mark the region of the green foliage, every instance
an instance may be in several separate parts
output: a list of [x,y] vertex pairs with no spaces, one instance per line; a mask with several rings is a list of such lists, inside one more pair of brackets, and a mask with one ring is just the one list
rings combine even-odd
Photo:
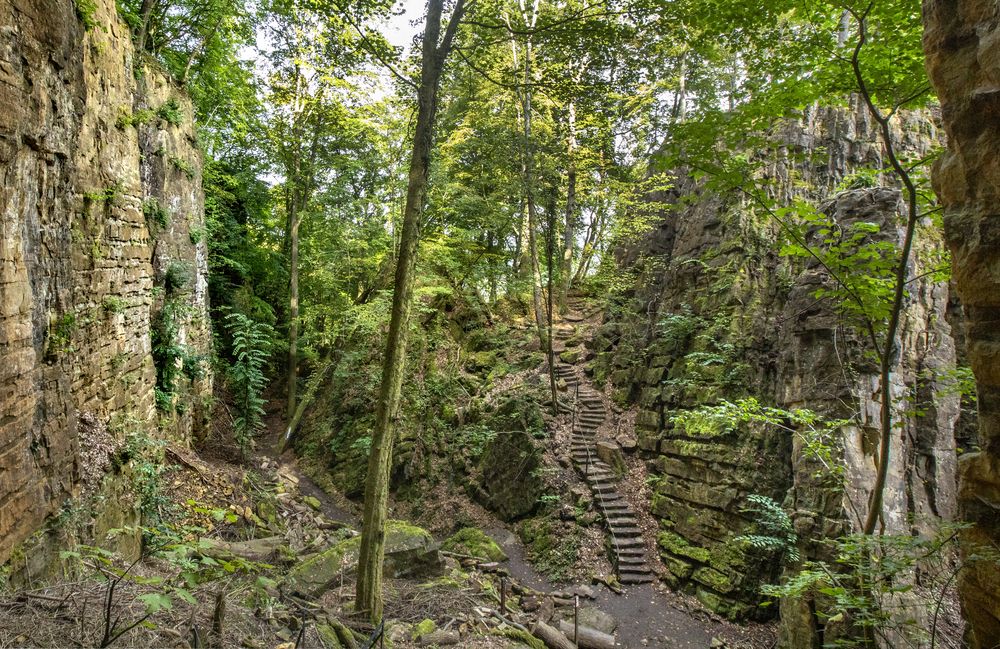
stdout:
[[169,413],[173,411],[176,393],[179,387],[178,380],[183,376],[192,381],[199,379],[203,373],[204,358],[179,342],[179,332],[183,322],[188,316],[189,309],[174,295],[168,295],[160,311],[154,315],[151,330],[152,354],[157,377],[155,395],[156,406],[160,412]]
[[173,168],[182,173],[189,179],[194,179],[196,174],[194,166],[186,160],[177,156],[169,156],[169,162]]
[[173,126],[179,126],[183,121],[184,116],[180,104],[176,98],[171,97],[157,109],[156,114],[160,119]]
[[232,340],[233,360],[227,371],[228,380],[233,394],[236,408],[236,415],[234,419],[234,432],[238,446],[245,457],[249,457],[253,447],[253,439],[263,429],[264,401],[262,394],[267,382],[263,370],[267,362],[272,345],[273,330],[269,325],[257,322],[240,313],[234,312],[226,315],[226,321]]
[[77,327],[77,317],[75,312],[69,312],[62,315],[53,321],[50,318],[49,329],[47,333],[45,355],[47,359],[53,359],[63,354],[75,351],[72,345],[72,339]]
[[145,108],[134,111],[132,111],[127,107],[122,107],[119,112],[119,116],[116,122],[116,127],[123,130],[129,127],[136,127],[150,122],[155,114],[151,109]]
[[83,193],[85,202],[90,203],[97,203],[114,204],[121,195],[124,189],[121,181],[117,181],[103,189]]
[[763,587],[764,594],[774,597],[809,597],[813,602],[821,625],[839,629],[839,633],[829,633],[832,647],[873,647],[874,638],[901,637],[918,642],[928,640],[928,629],[911,616],[900,616],[897,609],[902,599],[907,598],[917,605],[931,611],[936,608],[953,578],[957,536],[963,525],[947,524],[936,529],[932,535],[850,535],[827,541],[835,558],[832,562],[808,561],[781,585]]
[[751,515],[754,519],[749,532],[734,538],[735,541],[744,543],[758,550],[775,554],[779,561],[785,558],[793,563],[799,561],[799,553],[796,545],[798,537],[794,530],[792,520],[779,504],[769,497],[757,494],[751,494],[746,497],[750,506],[742,511]]
[[152,438],[134,423],[132,429],[126,435],[125,441],[117,461],[120,465],[129,464],[132,484],[138,499],[139,508],[145,524],[153,525],[170,516],[175,506],[164,488],[162,475],[166,469],[163,450],[167,444],[163,441]]
[[98,25],[96,17],[97,5],[95,0],[74,0],[74,5],[77,16],[79,17],[84,27],[85,31],[89,31]]
[[747,398],[731,402],[725,400],[716,405],[710,405],[676,413],[671,418],[672,423],[680,430],[693,437],[711,438],[733,433],[740,424],[753,424],[777,427],[799,438],[803,455],[817,465],[814,477],[829,480],[832,485],[840,486],[846,469],[841,461],[839,431],[849,420],[827,419],[809,409],[793,409],[789,410],[762,405],[756,398]]
[[879,224],[868,222],[839,223],[807,202],[799,200],[790,205],[776,210],[777,215],[796,230],[782,249],[782,254],[819,261],[835,280],[834,284],[817,288],[813,295],[818,299],[828,299],[837,309],[854,318],[856,325],[864,331],[869,327],[881,332],[888,322],[895,288],[894,275],[898,255],[895,243],[887,238]]
[[143,213],[149,230],[153,232],[165,229],[169,226],[170,218],[169,212],[161,205],[156,197],[149,197],[143,203]]
[[102,301],[102,306],[105,312],[109,314],[120,314],[127,308],[128,304],[126,299],[116,295],[106,295]]
[[180,261],[171,261],[168,264],[164,274],[164,288],[168,297],[175,296],[188,290],[193,280],[193,271],[187,263]]

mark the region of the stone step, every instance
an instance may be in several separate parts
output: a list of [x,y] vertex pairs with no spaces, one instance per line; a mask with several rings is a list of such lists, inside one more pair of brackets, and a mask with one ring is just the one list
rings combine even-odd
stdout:
[[617,553],[627,548],[632,548],[645,549],[645,542],[640,537],[627,537],[625,538],[613,538],[611,546]]
[[623,548],[617,552],[617,556],[621,559],[627,559],[633,562],[637,560],[645,562],[646,554],[645,549],[636,547],[637,548]]
[[610,526],[636,527],[638,525],[638,521],[631,512],[608,512],[606,518]]
[[648,569],[645,558],[644,556],[623,555],[619,555],[616,560],[616,563],[619,568],[624,567],[642,569]]
[[619,573],[619,580],[622,584],[629,585],[636,585],[653,582],[654,578],[648,571],[643,573],[631,572],[624,573],[626,572]]
[[589,483],[591,490],[602,495],[608,495],[614,493],[616,488],[616,485],[612,483]]
[[613,535],[617,538],[629,538],[641,536],[642,532],[638,527],[628,526],[623,525],[619,526],[609,522],[609,526]]

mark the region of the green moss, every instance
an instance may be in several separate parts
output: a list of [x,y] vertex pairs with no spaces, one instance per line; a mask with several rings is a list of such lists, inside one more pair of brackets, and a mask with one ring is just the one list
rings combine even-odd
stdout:
[[169,212],[161,206],[158,200],[154,197],[150,197],[143,202],[143,214],[146,220],[147,226],[151,231],[164,229],[169,225],[170,219]]
[[687,557],[701,563],[708,563],[710,559],[710,553],[707,549],[692,545],[685,539],[674,532],[668,530],[664,530],[658,535],[657,540],[659,547],[668,552],[676,556]]
[[461,530],[442,543],[442,549],[448,551],[497,562],[506,560],[507,556],[495,541],[478,528],[469,527]]
[[502,637],[520,642],[533,649],[545,649],[545,644],[540,640],[531,634],[521,630],[504,626],[490,631],[491,635]]
[[731,581],[726,575],[719,571],[709,567],[703,567],[693,572],[691,578],[700,583],[704,584],[721,593],[729,593],[735,588]]
[[85,31],[89,31],[98,25],[96,17],[97,5],[95,0],[74,0],[74,4],[77,15],[80,19],[84,27]]
[[416,641],[427,635],[433,633],[437,628],[436,624],[433,620],[425,619],[415,625],[414,626],[411,632],[411,639]]
[[546,517],[538,517],[524,521],[519,527],[518,533],[527,547],[529,557],[539,571],[557,581],[567,578],[570,570],[575,564],[578,556],[580,535],[577,529],[567,530],[561,524]]

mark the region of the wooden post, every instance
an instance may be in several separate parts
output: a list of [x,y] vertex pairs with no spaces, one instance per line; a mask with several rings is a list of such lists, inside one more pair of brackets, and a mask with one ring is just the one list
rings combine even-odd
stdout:
[[579,626],[578,623],[579,601],[579,595],[574,595],[574,626],[573,641],[576,646],[579,647],[578,640],[578,630]]
[[500,596],[500,606],[502,615],[507,613],[506,604],[506,575],[502,574],[500,576],[500,585],[501,589]]

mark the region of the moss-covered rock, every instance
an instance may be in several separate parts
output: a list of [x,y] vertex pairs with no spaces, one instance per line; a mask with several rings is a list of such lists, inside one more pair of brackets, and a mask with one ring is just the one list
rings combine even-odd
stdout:
[[436,623],[430,619],[425,619],[414,625],[411,631],[411,639],[414,641],[418,641],[425,636],[429,635],[437,629]]
[[660,548],[675,556],[689,558],[701,563],[707,563],[711,557],[708,549],[692,545],[685,539],[679,535],[669,530],[662,530],[657,537],[657,542]]
[[498,434],[487,446],[479,463],[479,479],[472,494],[485,506],[503,519],[510,521],[529,515],[536,510],[545,487],[538,470],[541,465],[541,451],[536,447],[532,434],[518,431]]
[[[401,521],[390,520],[386,527],[384,573],[387,577],[402,577],[427,575],[439,573],[442,567],[437,545],[428,531]],[[338,544],[299,563],[286,577],[285,588],[311,598],[317,597],[334,585],[343,573],[356,569],[360,548],[360,537],[353,537]]]
[[498,562],[507,560],[507,556],[496,542],[479,528],[468,527],[459,531],[443,542],[442,549],[448,551],[471,556],[486,560]]
[[555,520],[544,515],[523,521],[518,528],[518,535],[527,547],[529,557],[533,562],[536,568],[554,580],[558,581],[568,577],[570,569],[575,565],[579,550],[580,531],[574,523]]

